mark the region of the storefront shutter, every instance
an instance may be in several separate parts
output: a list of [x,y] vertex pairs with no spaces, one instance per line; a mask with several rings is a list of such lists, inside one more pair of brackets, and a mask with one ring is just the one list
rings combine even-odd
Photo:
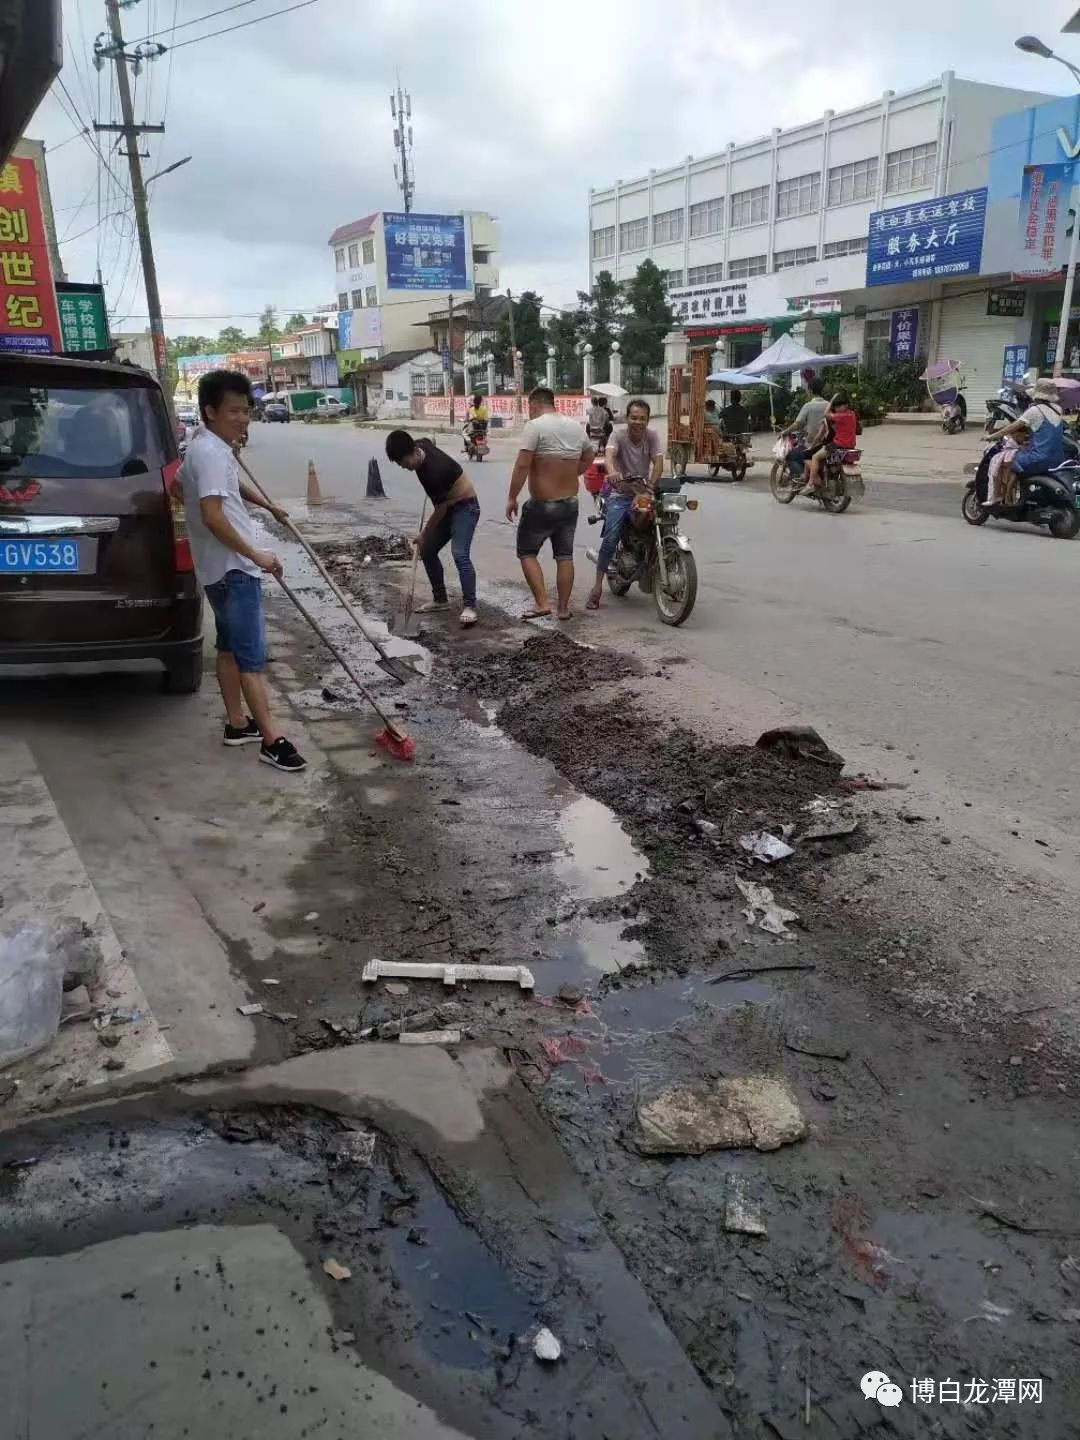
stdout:
[[966,380],[965,393],[969,410],[974,416],[984,412],[984,403],[1001,387],[1004,347],[1014,342],[1015,322],[1010,318],[987,316],[987,297],[985,292],[960,294],[950,298],[947,291],[941,302],[942,312],[935,360],[952,360],[958,363]]

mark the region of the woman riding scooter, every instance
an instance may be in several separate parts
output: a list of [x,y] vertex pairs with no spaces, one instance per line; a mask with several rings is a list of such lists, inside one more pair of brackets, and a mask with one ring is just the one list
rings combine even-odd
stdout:
[[481,460],[488,450],[487,439],[489,412],[482,395],[478,391],[472,397],[464,430],[465,449],[468,457],[472,459]]

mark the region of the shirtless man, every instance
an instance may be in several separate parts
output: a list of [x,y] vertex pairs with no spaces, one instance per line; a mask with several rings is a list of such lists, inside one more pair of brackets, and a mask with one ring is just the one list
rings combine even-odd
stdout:
[[545,387],[536,387],[529,396],[530,419],[522,431],[519,451],[511,479],[505,515],[512,522],[518,514],[518,497],[527,480],[530,497],[522,508],[517,534],[517,553],[534,602],[522,619],[532,619],[552,614],[538,554],[545,541],[550,540],[556,564],[557,616],[562,621],[571,618],[570,601],[574,580],[573,548],[578,516],[579,477],[590,465],[594,452],[578,420],[556,413],[553,391]]

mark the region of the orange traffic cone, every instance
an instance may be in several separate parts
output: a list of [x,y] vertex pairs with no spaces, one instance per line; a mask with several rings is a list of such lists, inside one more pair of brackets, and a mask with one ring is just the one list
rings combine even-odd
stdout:
[[307,478],[307,489],[306,500],[309,507],[319,506],[323,503],[316,468],[313,460],[309,460]]

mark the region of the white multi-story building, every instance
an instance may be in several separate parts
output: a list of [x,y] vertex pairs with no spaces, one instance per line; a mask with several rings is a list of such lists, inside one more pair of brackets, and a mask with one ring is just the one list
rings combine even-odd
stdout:
[[450,293],[457,303],[487,297],[498,285],[499,273],[495,259],[499,246],[498,220],[486,212],[466,211],[445,215],[417,213],[376,212],[338,228],[329,239],[339,320],[338,346],[346,354],[345,364],[376,360],[387,353],[414,348],[431,311],[445,307]]
[[975,390],[987,393],[1000,382],[1002,347],[1016,332],[1010,318],[988,315],[985,290],[971,302],[972,284],[941,279],[867,286],[867,249],[871,214],[903,206],[916,216],[929,200],[988,185],[992,127],[995,120],[1046,100],[1041,94],[962,80],[949,73],[907,93],[888,92],[873,102],[770,135],[589,192],[590,278],[605,270],[626,281],[647,256],[667,275],[670,299],[691,344],[722,345],[729,366],[743,365],[780,333],[794,329],[812,348],[831,353],[858,352],[869,364],[887,357],[896,335],[893,311],[917,311],[918,353],[932,359],[951,350],[978,374]]

